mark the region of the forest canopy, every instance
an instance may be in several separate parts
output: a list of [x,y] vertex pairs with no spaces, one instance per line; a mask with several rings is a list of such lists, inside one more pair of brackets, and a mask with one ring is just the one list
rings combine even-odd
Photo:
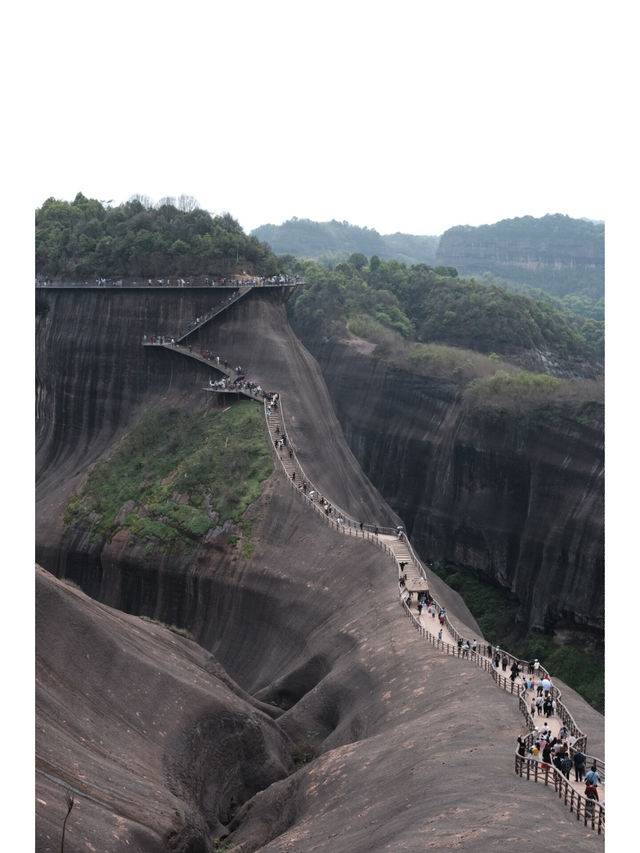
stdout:
[[604,358],[604,326],[602,322],[561,311],[546,301],[540,301],[471,279],[460,278],[455,268],[440,266],[434,268],[424,264],[410,266],[394,261],[385,261],[374,255],[369,259],[356,252],[348,261],[329,268],[312,261],[301,261],[287,255],[279,258],[287,270],[304,276],[305,284],[298,288],[289,304],[293,324],[307,337],[347,335],[349,331],[363,338],[381,340],[380,331],[386,329],[398,334],[408,341],[443,344],[487,354],[507,355],[528,350],[552,352],[563,358],[581,359],[598,365]]
[[274,275],[279,269],[278,260],[270,248],[255,237],[246,235],[236,220],[228,213],[214,216],[199,208],[193,197],[181,196],[178,200],[166,198],[153,205],[145,197],[135,196],[125,203],[114,206],[77,193],[73,203],[49,198],[36,212],[36,273],[38,277],[68,280],[82,280],[100,277],[132,279],[175,275],[186,276],[222,276],[245,270],[251,274]]

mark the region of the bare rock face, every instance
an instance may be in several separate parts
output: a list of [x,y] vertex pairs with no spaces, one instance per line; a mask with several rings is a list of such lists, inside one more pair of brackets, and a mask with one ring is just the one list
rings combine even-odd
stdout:
[[[183,558],[147,562],[124,542],[93,542],[82,530],[64,530],[64,505],[96,460],[106,457],[139,413],[154,406],[213,406],[201,389],[211,372],[176,353],[141,348],[143,333],[169,334],[209,306],[210,293],[86,293],[51,290],[39,302],[37,353],[39,415],[37,469],[37,637],[37,853],[59,850],[67,787],[76,800],[67,825],[65,850],[214,852],[223,843],[241,851],[328,851],[341,853],[465,846],[484,852],[502,845],[528,851],[593,850],[594,840],[550,791],[513,775],[514,738],[524,730],[514,699],[496,689],[488,675],[465,661],[439,654],[414,631],[397,603],[396,564],[373,544],[342,536],[309,511],[277,469],[253,508],[255,549],[249,558],[208,541]],[[224,321],[202,331],[198,344],[218,351],[266,388],[281,391],[291,441],[306,472],[317,486],[354,517],[391,525],[398,518],[364,474],[344,437],[317,364],[294,337],[286,322],[284,297],[255,293],[235,304]],[[570,707],[596,755],[602,754],[603,718],[577,697]],[[457,595],[446,602],[457,623],[475,637],[478,628]],[[138,617],[141,613],[190,631],[198,644]],[[371,386],[364,410],[375,422],[382,404]],[[378,460],[396,451],[392,441],[378,449]],[[441,405],[444,419],[452,412],[443,387]],[[92,598],[52,575],[75,580]],[[527,832],[527,817],[535,815],[536,832]],[[399,431],[391,435],[400,451],[404,438]]]
[[293,768],[287,737],[257,702],[229,680],[213,657],[197,645],[163,628],[107,608],[37,567],[36,580],[36,739],[38,851],[57,850],[65,811],[64,790],[70,789],[76,801],[69,820],[65,850],[80,850],[87,841],[99,842],[101,849],[122,850],[133,844],[140,850],[196,850],[191,841],[219,837],[234,810],[260,790],[287,776]]
[[604,417],[603,407],[593,406],[579,420],[560,411],[544,412],[532,417],[474,412],[464,405],[457,386],[447,381],[426,378],[386,366],[378,359],[335,341],[319,348],[317,356],[348,443],[367,474],[406,523],[408,533],[424,559],[477,571],[512,591],[519,600],[519,620],[531,627],[545,629],[575,624],[602,631],[604,622]]

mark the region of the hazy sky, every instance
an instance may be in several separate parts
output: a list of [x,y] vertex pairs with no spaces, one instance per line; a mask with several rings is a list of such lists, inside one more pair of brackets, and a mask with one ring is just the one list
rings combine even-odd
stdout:
[[370,2],[216,2],[115,2],[97,5],[66,1],[38,4],[29,26],[29,61],[37,66],[33,108],[32,209],[50,196],[70,200],[78,193],[119,203],[138,193],[152,200],[188,193],[213,214],[229,211],[247,231],[264,223],[278,224],[291,217],[344,220],[385,233],[439,234],[455,224],[478,225],[516,216],[555,213],[605,220],[607,211],[606,140],[611,129],[604,120],[609,57],[602,48],[616,16],[611,10],[603,21],[603,3],[582,2]]

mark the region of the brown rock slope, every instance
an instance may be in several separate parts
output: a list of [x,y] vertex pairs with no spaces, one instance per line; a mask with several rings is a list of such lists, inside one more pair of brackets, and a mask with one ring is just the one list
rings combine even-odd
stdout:
[[[507,843],[524,850],[592,849],[596,842],[550,792],[513,774],[513,743],[522,726],[514,700],[496,689],[488,676],[469,664],[434,652],[411,628],[395,599],[395,575],[387,557],[373,546],[337,535],[303,507],[289,486],[277,476],[264,501],[260,545],[212,632],[217,633],[216,656],[248,693],[288,708],[274,721],[237,688],[204,650],[168,631],[89,600],[82,593],[46,576],[39,579],[38,611],[37,794],[38,850],[56,850],[64,809],[64,781],[77,791],[64,849],[147,850],[215,850],[213,839],[224,836],[240,850],[309,851],[419,850],[463,845],[480,852]],[[577,720],[591,733],[599,716],[582,702],[575,707]],[[320,755],[294,773],[290,760],[310,744]],[[536,815],[536,832],[530,832],[529,815]]]
[[[515,700],[495,688],[491,679],[468,662],[440,655],[416,635],[397,602],[396,571],[388,556],[371,544],[339,535],[306,507],[277,470],[253,509],[255,550],[250,559],[218,549],[214,554],[200,548],[190,564],[166,564],[146,578],[155,595],[154,616],[177,612],[200,646],[120,610],[136,610],[119,576],[135,577],[135,568],[112,553],[108,569],[88,542],[66,540],[62,520],[66,497],[96,459],[106,455],[139,410],[157,405],[214,405],[200,390],[210,371],[177,354],[131,347],[128,337],[165,323],[164,333],[191,317],[193,294],[158,294],[158,303],[131,294],[48,294],[39,322],[38,556],[43,567],[63,577],[69,570],[102,604],[38,569],[37,622],[37,851],[59,850],[66,785],[77,799],[67,824],[66,853],[82,850],[215,851],[217,838],[241,851],[387,851],[458,847],[480,851],[506,846],[524,851],[600,849],[598,840],[579,824],[550,791],[514,776],[514,739],[523,729]],[[395,517],[363,475],[345,444],[316,364],[288,330],[282,302],[258,293],[233,307],[223,323],[208,328],[206,341],[268,388],[282,392],[292,439],[307,472],[326,495],[356,516],[383,523]],[[602,753],[602,717],[577,698],[571,708],[594,753]],[[456,596],[443,599],[458,625],[467,624],[473,637],[473,620]]]

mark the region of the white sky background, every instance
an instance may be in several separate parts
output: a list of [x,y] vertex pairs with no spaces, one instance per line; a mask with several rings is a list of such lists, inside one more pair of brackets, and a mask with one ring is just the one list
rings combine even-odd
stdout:
[[[616,657],[637,609],[637,557],[628,537],[636,525],[636,501],[627,498],[627,482],[637,488],[634,417],[638,405],[616,390],[637,388],[637,377],[629,378],[629,343],[637,338],[638,224],[634,214],[638,185],[636,4],[630,2],[461,0],[373,2],[218,0],[78,2],[34,0],[3,10],[3,167],[11,201],[2,206],[7,280],[25,285],[13,315],[32,318],[33,212],[50,196],[71,201],[77,193],[117,204],[139,193],[154,202],[165,196],[191,195],[211,213],[230,212],[246,231],[295,216],[321,221],[335,219],[379,231],[437,235],[458,224],[479,225],[517,216],[558,213],[607,221],[607,646]],[[23,448],[7,462],[4,515],[12,528],[18,506],[28,528],[4,566],[14,583],[13,565],[26,561],[27,602],[31,601],[33,466],[34,437],[23,426],[32,420],[34,363],[23,358],[22,370],[6,369],[25,342],[24,331],[14,322],[4,338],[13,349],[5,359],[4,398],[24,405],[25,418],[5,424],[5,448]],[[8,683],[26,675],[26,697],[32,696],[32,655],[24,661],[11,656],[4,671]],[[631,731],[633,722],[620,718],[621,704],[607,706],[614,731]],[[12,762],[24,768],[28,801],[32,784],[32,764],[29,758]],[[624,570],[625,588],[609,583]],[[616,661],[607,662],[608,693]],[[610,775],[616,767],[616,751],[609,750]],[[12,637],[25,624],[20,613]]]
[[246,231],[266,223],[279,224],[290,217],[343,220],[379,231],[437,235],[457,224],[478,225],[516,216],[555,213],[604,220],[607,206],[606,170],[602,167],[610,128],[601,120],[606,106],[607,58],[601,43],[615,16],[596,3],[434,2],[208,2],[39,3],[29,28],[30,60],[39,66],[33,106],[37,144],[31,165],[32,207],[37,207],[49,196],[72,200],[76,193],[120,204],[136,193],[152,199],[188,194],[213,213],[230,212]]

